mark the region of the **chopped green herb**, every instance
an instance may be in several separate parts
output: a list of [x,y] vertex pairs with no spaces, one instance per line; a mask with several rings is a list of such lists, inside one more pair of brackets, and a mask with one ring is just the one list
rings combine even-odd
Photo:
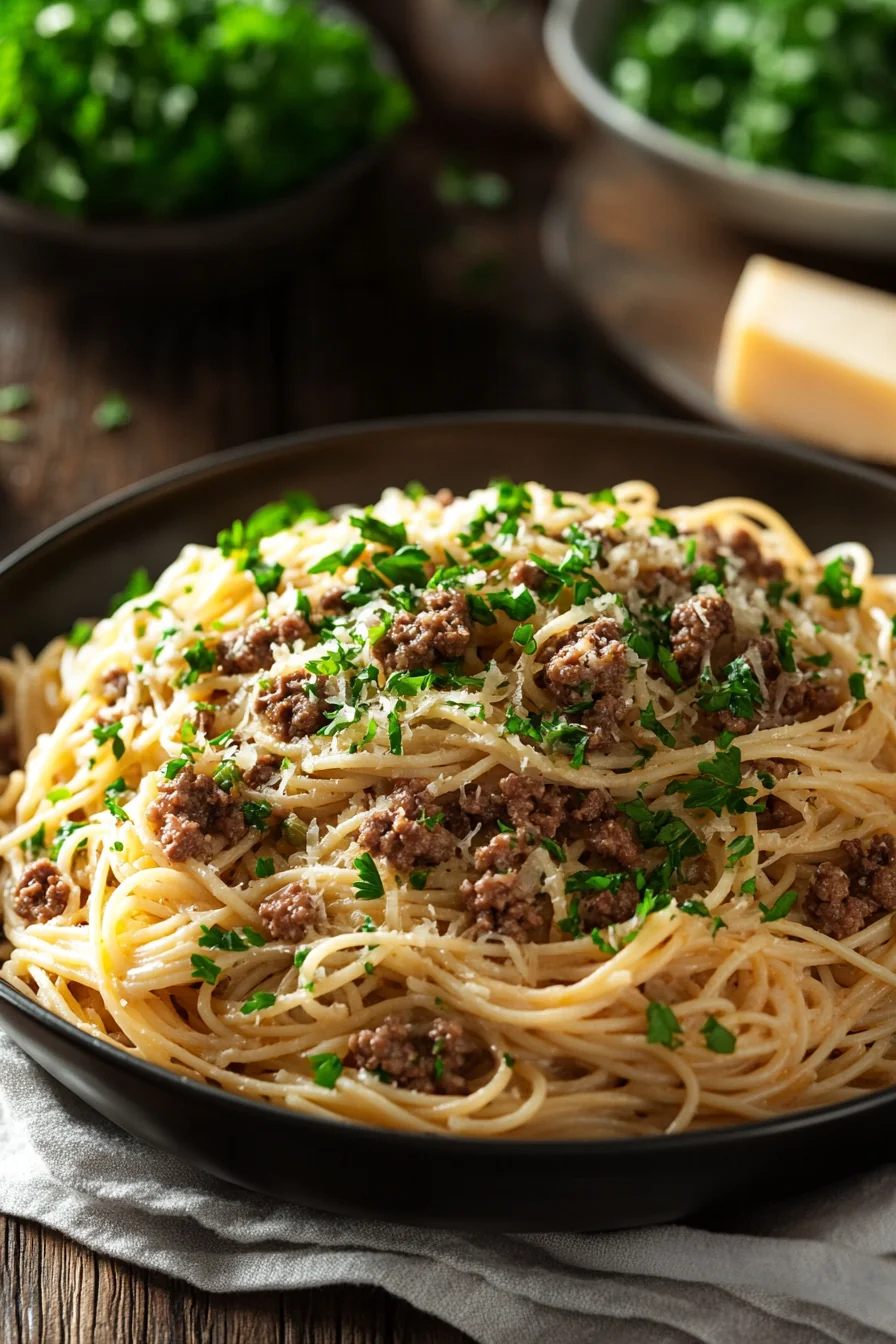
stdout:
[[393,710],[387,715],[388,735],[391,754],[402,755],[402,736],[401,727],[397,712]]
[[244,1015],[248,1015],[256,1013],[273,1006],[276,1001],[276,994],[268,991],[257,991],[248,998],[241,1006],[240,1012]]
[[741,787],[741,753],[737,747],[730,746],[727,750],[721,748],[709,761],[701,761],[698,765],[699,779],[674,780],[666,787],[669,793],[677,792],[685,795],[685,807],[692,810],[709,810],[719,817],[726,810],[735,815],[765,811],[765,800],[750,804],[747,800],[758,792],[755,787]]
[[680,671],[671,650],[663,645],[659,645],[656,650],[657,659],[664,674],[673,686],[679,686],[683,685]]
[[597,492],[594,492],[589,495],[589,502],[593,504],[603,503],[616,506],[617,502],[617,498],[613,489],[609,488],[605,488]]
[[272,876],[274,872],[274,860],[270,857],[258,857],[256,862],[255,871],[255,876],[259,878],[266,878]]
[[409,876],[409,883],[412,888],[416,890],[422,890],[426,887],[428,876],[427,870],[423,869],[418,869],[411,872]]
[[258,830],[266,830],[267,822],[272,810],[271,804],[265,800],[243,802],[241,809],[245,819],[248,824]]
[[678,537],[678,530],[675,524],[669,519],[659,516],[655,516],[651,522],[649,529],[650,534],[656,536],[665,535],[671,538]]
[[375,568],[395,585],[402,584],[412,587],[425,588],[427,580],[423,565],[431,560],[429,553],[419,546],[409,545],[400,548],[392,554],[378,553],[372,558]]
[[417,480],[412,480],[407,483],[404,489],[405,495],[412,500],[418,501],[426,496],[428,492],[423,483]]
[[131,407],[125,398],[116,392],[105,397],[103,401],[94,409],[92,417],[94,425],[99,429],[105,431],[110,431],[123,428],[130,424],[133,418]]
[[[84,827],[87,823],[66,820],[60,824],[49,852],[50,858],[55,861],[58,857],[65,842],[75,831]],[[78,844],[77,849],[83,848],[87,843],[85,838]]]
[[804,661],[818,668],[825,668],[829,666],[832,660],[832,653],[829,651],[822,655],[807,656]]
[[541,845],[557,863],[566,863],[566,853],[557,841],[548,837],[542,837],[541,841]]
[[784,918],[790,911],[798,898],[798,893],[794,889],[782,893],[770,908],[759,901],[759,907],[762,912],[761,922],[772,922]]
[[752,836],[742,836],[735,839],[728,844],[728,856],[726,867],[731,868],[738,862],[754,851],[754,841]]
[[20,844],[21,849],[28,860],[32,860],[44,852],[45,846],[45,824],[43,822],[35,831]]
[[649,1044],[660,1044],[671,1050],[679,1048],[683,1043],[683,1030],[675,1014],[667,1004],[657,1001],[649,1001],[647,1008],[647,1026],[646,1039]]
[[741,893],[747,895],[754,896],[756,891],[756,878],[754,877],[744,882],[741,887]]
[[374,517],[371,509],[367,509],[363,516],[350,515],[348,520],[352,526],[358,529],[364,539],[369,542],[395,550],[407,544],[407,534],[405,526],[401,523],[390,525]]
[[849,690],[852,697],[858,701],[861,701],[867,698],[866,686],[864,677],[860,672],[855,672],[850,675],[848,679]]
[[108,615],[112,615],[123,605],[134,598],[143,596],[150,592],[153,586],[145,567],[139,567],[133,571],[128,579],[122,592],[113,596],[110,601]]
[[76,648],[83,647],[91,638],[93,627],[91,622],[79,619],[74,623],[68,636],[68,644]]
[[864,591],[853,583],[851,564],[842,557],[838,556],[824,567],[822,580],[816,585],[815,593],[826,597],[833,608],[838,610],[844,607],[859,606]]
[[441,168],[435,183],[435,193],[439,201],[445,206],[474,206],[487,210],[498,210],[507,204],[511,197],[511,187],[506,177],[494,171],[469,169],[458,163],[448,163]]
[[520,584],[512,591],[504,590],[488,594],[488,601],[493,611],[502,611],[508,614],[514,621],[522,621],[536,612],[536,604],[531,592],[524,584]]
[[308,1057],[312,1066],[315,1083],[330,1090],[334,1088],[343,1070],[343,1063],[339,1056],[333,1053],[322,1053]]
[[61,786],[50,790],[47,795],[47,800],[52,803],[56,803],[70,797],[70,792],[68,788]]
[[24,384],[8,384],[0,388],[0,415],[6,415],[23,410],[31,404],[32,396],[30,388]]
[[307,573],[312,574],[324,573],[333,574],[339,569],[350,566],[361,554],[364,550],[366,545],[362,542],[348,544],[339,550],[329,553],[309,568]]
[[639,719],[640,725],[647,730],[652,732],[665,746],[673,748],[676,744],[674,735],[658,720],[654,703],[650,702],[648,706],[641,711]]
[[734,1053],[736,1046],[736,1038],[734,1034],[718,1022],[714,1016],[709,1016],[700,1030],[705,1039],[706,1047],[715,1053],[726,1054]]
[[504,1064],[510,1069],[513,1069],[515,1065],[515,1057],[508,1052],[504,1051],[502,1056]]
[[722,680],[717,683],[708,667],[701,676],[696,699],[698,707],[708,713],[727,711],[734,717],[752,720],[757,708],[763,704],[763,696],[753,669],[744,657],[740,655],[725,667]]
[[485,599],[474,594],[467,595],[467,603],[471,618],[478,624],[487,626],[496,624],[496,618]]
[[796,666],[793,651],[794,634],[792,622],[788,620],[783,627],[776,631],[775,635],[778,651],[779,660],[784,671],[790,673],[795,672]]
[[531,655],[535,653],[537,645],[533,635],[533,627],[531,623],[518,626],[512,635],[512,642],[518,644],[527,655]]
[[358,879],[352,885],[358,899],[367,900],[378,899],[384,896],[384,889],[383,882],[375,862],[370,854],[366,853],[360,855],[353,860],[353,866],[359,874]]
[[201,980],[211,985],[215,984],[221,972],[221,968],[210,958],[195,953],[191,957],[192,979]]
[[125,753],[125,744],[120,738],[122,727],[121,720],[105,725],[99,725],[92,729],[92,737],[100,746],[106,742],[111,742],[114,758],[119,761]]

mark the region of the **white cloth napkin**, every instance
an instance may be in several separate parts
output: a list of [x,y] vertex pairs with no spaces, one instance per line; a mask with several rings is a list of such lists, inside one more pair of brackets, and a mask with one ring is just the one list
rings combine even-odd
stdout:
[[374,1284],[449,1322],[484,1344],[704,1344],[879,1344],[896,1338],[896,1166],[751,1215],[734,1233],[673,1226],[606,1234],[487,1235],[430,1231],[342,1218],[258,1197],[204,1175],[122,1133],[61,1088],[0,1034],[0,1211],[42,1222],[93,1249],[217,1292],[305,1288],[334,1283]]

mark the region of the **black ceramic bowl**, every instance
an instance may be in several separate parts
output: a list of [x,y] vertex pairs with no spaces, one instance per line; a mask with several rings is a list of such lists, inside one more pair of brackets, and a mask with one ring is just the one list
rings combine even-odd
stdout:
[[[59,1081],[127,1131],[227,1180],[259,1191],[335,1211],[408,1222],[517,1230],[608,1229],[713,1213],[712,1209],[824,1182],[889,1157],[896,1109],[896,1087],[852,1102],[769,1121],[667,1138],[582,1142],[489,1141],[403,1134],[301,1116],[213,1089],[134,1059],[75,1030],[0,983],[0,1022],[8,1034]],[[464,492],[498,474],[587,491],[637,476],[656,481],[667,505],[727,494],[755,494],[784,512],[815,548],[846,538],[866,541],[883,569],[896,569],[896,480],[861,466],[712,429],[598,417],[535,415],[499,415],[377,424],[315,431],[198,462],[113,497],[46,533],[0,565],[0,649],[22,640],[34,650],[80,615],[101,612],[124,576],[140,563],[157,572],[189,540],[212,541],[218,528],[288,488],[308,488],[323,504],[372,502],[384,485],[416,478]]]

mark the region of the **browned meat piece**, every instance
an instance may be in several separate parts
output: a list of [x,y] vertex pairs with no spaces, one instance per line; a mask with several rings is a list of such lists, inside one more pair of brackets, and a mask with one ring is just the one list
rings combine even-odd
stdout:
[[622,641],[620,628],[612,618],[602,616],[591,622],[573,627],[549,650],[545,670],[546,685],[559,704],[570,704],[599,695],[620,696],[624,691],[628,675],[626,647]]
[[582,927],[586,932],[626,921],[635,914],[640,896],[633,882],[624,880],[617,893],[611,891],[587,893],[580,898],[579,915]]
[[823,682],[806,679],[789,688],[783,698],[774,719],[776,723],[784,724],[795,721],[807,721],[833,712],[840,704],[840,695],[834,687]]
[[465,1072],[476,1046],[466,1035],[461,1022],[437,1017],[428,1027],[405,1023],[396,1015],[389,1015],[377,1028],[360,1030],[349,1037],[349,1051],[345,1061],[348,1066],[387,1074],[390,1081],[401,1087],[429,1093],[463,1094],[468,1088]]
[[449,488],[445,487],[441,487],[436,493],[434,497],[436,501],[444,507],[447,507],[454,502],[455,496],[453,491]]
[[128,672],[120,668],[111,668],[104,673],[102,679],[102,694],[108,705],[112,705],[126,695],[128,687]]
[[843,869],[831,862],[821,862],[813,876],[805,902],[805,915],[809,924],[829,937],[840,940],[859,932],[875,913],[875,902],[865,897],[858,897],[850,893],[850,881]]
[[743,563],[743,574],[757,580],[781,580],[784,576],[784,570],[780,561],[765,559],[755,538],[743,528],[735,533],[727,544],[732,553],[740,558]]
[[326,612],[345,613],[348,609],[343,599],[345,588],[341,586],[335,586],[325,591],[320,600],[320,607],[322,611]]
[[245,628],[224,636],[217,646],[218,668],[227,675],[247,674],[272,668],[274,659],[273,649],[275,645],[293,645],[298,639],[307,639],[311,632],[307,622],[299,612],[284,614],[267,623],[254,623]]
[[246,834],[247,826],[239,803],[217,786],[209,776],[196,772],[191,764],[181,769],[173,780],[162,780],[157,797],[147,808],[147,819],[159,838],[167,857],[174,862],[183,862],[191,858],[207,859],[211,855],[214,837],[221,837],[229,848]]
[[272,679],[269,689],[258,695],[255,700],[255,710],[265,717],[279,738],[289,742],[315,733],[326,724],[324,692],[326,678],[314,676],[303,670],[285,675],[279,675]]
[[526,559],[515,562],[511,567],[508,573],[508,582],[514,586],[521,584],[536,592],[541,590],[547,576],[541,568],[531,560]]
[[682,569],[667,565],[658,568],[644,567],[640,568],[637,577],[637,589],[644,594],[654,593],[659,586],[662,578],[682,588],[687,584]]
[[634,836],[620,818],[611,796],[604,789],[594,789],[587,792],[569,814],[572,833],[584,839],[591,854],[605,861],[610,861],[618,865],[619,869],[628,869],[636,866],[640,858],[640,851]]
[[760,831],[777,830],[801,823],[803,819],[802,815],[793,805],[771,793],[765,800],[766,806],[764,812],[757,814],[757,826]]
[[521,830],[514,835],[502,831],[474,853],[474,866],[481,876],[476,879],[465,879],[460,885],[460,894],[465,907],[474,917],[475,926],[484,933],[496,933],[522,943],[541,939],[549,925],[551,909],[543,894],[539,892],[524,894],[518,890],[518,872],[531,850],[525,831]]
[[266,754],[259,757],[254,766],[244,775],[244,782],[249,788],[258,790],[270,783],[278,777],[280,770],[282,758],[271,754]]
[[717,594],[697,594],[674,607],[671,614],[672,647],[675,660],[684,682],[693,682],[699,674],[704,655],[711,651],[719,639],[726,634],[732,634],[735,628],[733,614],[729,603]]
[[567,807],[567,799],[563,787],[535,778],[508,774],[498,784],[504,799],[509,822],[514,826],[550,838],[554,837],[564,819]]
[[576,800],[576,806],[572,809],[570,816],[573,821],[587,824],[617,815],[617,809],[610,794],[604,788],[593,788],[579,795],[573,795]]
[[73,889],[72,884],[56,865],[47,858],[39,858],[26,865],[15,890],[12,903],[14,911],[29,924],[43,924],[65,913]]
[[625,701],[620,697],[605,695],[583,714],[582,719],[583,726],[587,728],[591,734],[587,748],[592,751],[609,752],[620,739],[619,725],[625,717],[626,709]]
[[197,711],[193,720],[193,724],[197,733],[201,733],[207,739],[214,735],[215,710],[202,709]]
[[387,805],[366,818],[359,829],[358,840],[360,847],[372,854],[384,857],[399,871],[410,871],[415,868],[436,866],[451,857],[455,849],[455,839],[440,821],[429,825],[423,820],[424,816],[432,817],[441,810],[438,804],[424,796],[427,785],[425,780],[396,781],[396,787],[387,799]]
[[867,841],[845,840],[842,846],[848,860],[847,872],[852,894],[857,897],[868,898],[884,910],[891,911],[896,910],[896,838],[891,834],[882,832],[872,835]]
[[389,630],[376,645],[376,655],[387,669],[405,670],[431,668],[439,662],[462,657],[470,642],[472,633],[466,598],[463,593],[442,588],[425,591],[421,600],[421,609],[415,613],[401,611],[397,613]]
[[310,892],[300,882],[293,882],[263,899],[258,908],[258,913],[265,935],[269,940],[296,943],[300,943],[320,920],[323,913],[323,905],[320,897]]

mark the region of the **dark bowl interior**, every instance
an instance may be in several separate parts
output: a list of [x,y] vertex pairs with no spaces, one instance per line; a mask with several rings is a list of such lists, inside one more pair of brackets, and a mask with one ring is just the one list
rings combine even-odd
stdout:
[[[75,1030],[0,983],[0,1022],[10,1036],[57,1079],[125,1130],[221,1177],[261,1192],[339,1212],[435,1225],[514,1229],[604,1229],[691,1217],[827,1181],[887,1158],[896,1111],[896,1089],[783,1119],[670,1138],[608,1142],[505,1142],[400,1134],[301,1116],[214,1090],[136,1060]],[[0,649],[22,641],[34,650],[80,615],[100,614],[129,571],[143,563],[155,574],[188,540],[212,541],[218,528],[289,488],[309,489],[324,504],[373,502],[385,485],[420,477],[429,486],[465,491],[497,475],[544,480],[560,489],[596,489],[638,476],[656,482],[666,504],[691,503],[722,494],[754,494],[783,511],[815,548],[840,540],[863,540],[874,550],[881,569],[896,569],[896,482],[869,468],[708,428],[587,416],[498,415],[376,424],[316,431],[201,461],[111,498],[45,534],[0,564]]]

